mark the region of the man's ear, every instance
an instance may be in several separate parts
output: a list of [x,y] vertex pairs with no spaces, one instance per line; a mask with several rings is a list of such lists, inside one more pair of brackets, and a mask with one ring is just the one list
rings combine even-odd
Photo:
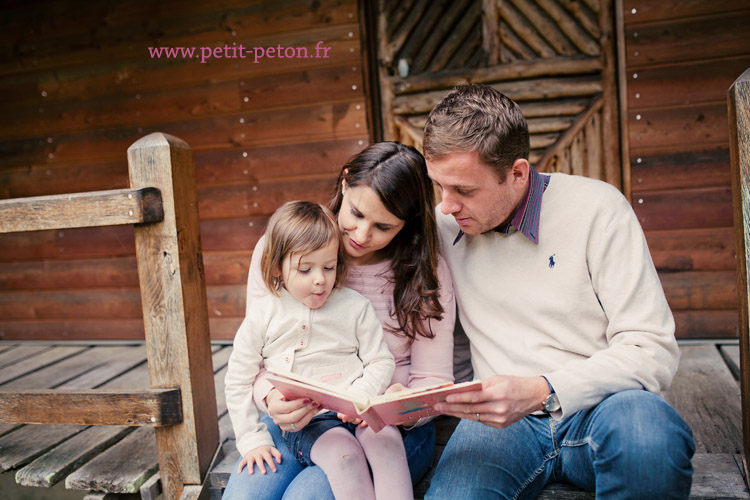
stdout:
[[528,160],[519,158],[515,160],[510,170],[510,174],[512,177],[512,181],[514,186],[520,188],[525,188],[528,182],[530,173],[530,165]]

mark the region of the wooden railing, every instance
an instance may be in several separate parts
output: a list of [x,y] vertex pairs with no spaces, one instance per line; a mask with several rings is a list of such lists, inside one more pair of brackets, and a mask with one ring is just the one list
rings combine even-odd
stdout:
[[130,189],[59,195],[0,201],[0,233],[123,224],[133,224],[134,228],[151,389],[132,391],[89,390],[75,391],[36,390],[32,391],[0,391],[0,422],[32,424],[62,424],[154,426],[164,499],[196,498],[207,493],[206,479],[209,467],[218,449],[219,438],[198,215],[197,198],[192,151],[185,142],[166,134],[154,133],[140,139],[128,149]]
[[747,69],[730,87],[728,97],[728,109],[731,167],[732,175],[735,237],[738,284],[739,312],[740,376],[743,422],[743,445],[746,454],[750,449],[750,311],[749,305],[750,293],[748,276],[750,272],[750,201],[750,69]]

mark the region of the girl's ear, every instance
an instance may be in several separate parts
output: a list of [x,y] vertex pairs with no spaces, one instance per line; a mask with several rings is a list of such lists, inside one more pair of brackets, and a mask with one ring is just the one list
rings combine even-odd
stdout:
[[[347,185],[346,180],[342,178],[341,184],[342,182],[341,190],[342,194],[346,191],[347,187]],[[344,172],[346,173],[347,171],[345,170]]]

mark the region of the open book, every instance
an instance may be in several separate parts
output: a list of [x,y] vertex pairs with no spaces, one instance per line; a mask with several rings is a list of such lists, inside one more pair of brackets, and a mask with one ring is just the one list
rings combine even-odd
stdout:
[[370,397],[348,392],[318,381],[292,373],[281,374],[268,372],[267,379],[288,399],[310,398],[310,400],[319,402],[323,408],[350,416],[362,418],[376,433],[388,425],[397,425],[417,420],[421,418],[440,414],[433,408],[436,403],[443,402],[448,394],[480,390],[482,386],[480,381],[455,384],[450,383]]

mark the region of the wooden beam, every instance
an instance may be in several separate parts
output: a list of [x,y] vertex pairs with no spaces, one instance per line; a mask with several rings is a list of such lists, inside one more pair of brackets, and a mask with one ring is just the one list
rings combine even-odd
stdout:
[[482,46],[487,56],[486,65],[493,66],[500,63],[500,45],[499,22],[499,13],[497,7],[497,0],[482,0],[483,7],[482,10]]
[[131,187],[154,186],[161,189],[165,208],[164,221],[158,224],[140,225],[134,228],[151,385],[157,388],[180,387],[182,399],[183,423],[155,429],[164,500],[177,500],[186,484],[202,484],[219,442],[215,391],[214,387],[205,284],[198,215],[198,204],[192,151],[186,142],[166,134],[153,133],[135,142],[128,150],[129,172]]
[[573,57],[559,57],[550,59],[526,61],[520,61],[483,68],[453,70],[434,73],[426,73],[395,82],[394,89],[396,94],[412,93],[451,88],[456,84],[463,81],[471,83],[488,83],[547,76],[570,75],[594,73],[601,71],[601,60],[597,57],[587,57],[575,56]]
[[[598,77],[581,76],[583,77],[557,78],[543,78],[520,81],[512,81],[492,84],[493,87],[517,102],[535,100],[542,100],[569,97],[592,96],[602,91],[601,82]],[[436,105],[449,90],[448,89],[413,95],[403,95],[396,97],[393,101],[393,110],[395,114],[405,115],[427,113]]]
[[741,407],[742,411],[743,445],[746,452],[750,449],[750,312],[749,304],[750,292],[748,285],[750,258],[750,69],[747,69],[730,87],[728,97],[728,112],[731,166],[737,267],[739,310],[739,323]]
[[179,389],[155,389],[140,391],[112,390],[55,390],[46,389],[20,391],[0,390],[0,421],[7,423],[89,425],[162,426],[176,424],[182,422],[182,415]]
[[130,224],[161,221],[163,217],[161,195],[158,189],[146,187],[138,189],[126,189],[0,200],[0,233],[31,231]]

